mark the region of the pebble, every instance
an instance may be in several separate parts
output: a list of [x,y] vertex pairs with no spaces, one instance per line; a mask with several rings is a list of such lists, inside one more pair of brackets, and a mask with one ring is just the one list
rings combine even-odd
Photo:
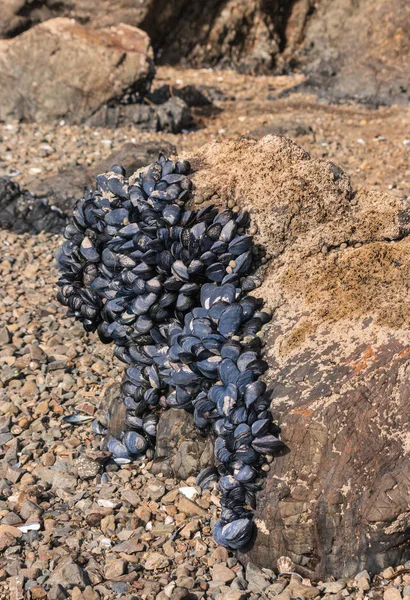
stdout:
[[212,569],[212,579],[215,581],[219,581],[225,583],[230,583],[235,579],[236,575],[234,571],[229,568],[223,563],[219,563],[214,565]]
[[402,596],[399,590],[395,587],[387,587],[383,594],[383,599],[386,600],[402,600]]
[[169,563],[168,558],[161,554],[157,552],[153,552],[148,555],[144,565],[145,570],[150,571],[155,571],[159,569],[163,569],[167,567]]

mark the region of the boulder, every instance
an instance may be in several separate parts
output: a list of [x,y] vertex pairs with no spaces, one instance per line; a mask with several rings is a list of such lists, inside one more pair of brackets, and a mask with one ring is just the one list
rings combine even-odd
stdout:
[[314,9],[312,1],[298,0],[294,4],[285,29],[286,47],[281,59],[295,64],[296,61],[303,66],[308,78],[307,88],[314,88],[320,96],[332,101],[350,98],[360,102],[375,104],[409,104],[410,94],[408,83],[408,74],[410,66],[410,18],[409,3],[405,0],[359,0],[355,2],[337,2],[326,0],[316,3]]
[[[279,424],[286,449],[272,461],[264,489],[259,495],[256,516],[257,535],[251,551],[243,558],[261,567],[275,568],[279,556],[290,556],[300,573],[315,577],[347,577],[363,569],[376,573],[390,564],[401,564],[410,557],[410,493],[409,390],[410,348],[409,339],[410,301],[408,289],[410,277],[410,201],[373,191],[353,190],[348,176],[340,167],[326,160],[316,159],[285,137],[268,136],[258,141],[248,139],[210,144],[191,157],[194,173],[195,197],[250,210],[253,225],[258,227],[256,242],[265,249],[268,262],[262,267],[264,282],[256,292],[275,313],[266,333],[265,357],[271,367],[266,374],[274,420]],[[174,429],[174,441],[183,442],[182,429]],[[184,427],[181,414],[179,427]]]
[[154,73],[152,49],[147,34],[136,28],[122,24],[98,31],[85,28],[71,18],[57,18],[49,20],[10,40],[3,40],[0,44],[0,120],[14,119],[41,122],[55,121],[62,119],[75,123],[82,122],[110,100],[121,97],[130,87],[136,92],[143,93],[148,89]]

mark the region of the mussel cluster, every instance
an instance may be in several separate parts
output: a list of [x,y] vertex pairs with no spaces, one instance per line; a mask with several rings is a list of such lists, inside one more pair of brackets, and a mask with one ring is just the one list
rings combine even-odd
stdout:
[[[219,544],[236,549],[246,546],[253,534],[252,511],[255,507],[255,495],[260,486],[260,470],[266,454],[272,453],[282,444],[271,432],[271,423],[265,383],[259,379],[268,366],[261,358],[261,327],[269,321],[270,313],[263,309],[261,300],[247,294],[257,286],[257,279],[250,274],[253,260],[253,237],[247,234],[249,214],[225,209],[220,212],[212,206],[197,210],[185,210],[185,204],[191,195],[192,181],[186,176],[191,167],[187,161],[174,162],[161,155],[157,161],[127,180],[123,167],[115,164],[109,173],[98,176],[96,190],[88,189],[73,211],[73,218],[65,230],[65,241],[57,255],[60,271],[58,300],[69,309],[68,314],[80,320],[87,331],[96,331],[104,343],[114,342],[116,356],[127,365],[121,388],[126,417],[120,440],[107,434],[107,447],[116,463],[126,463],[154,449],[158,414],[163,407],[181,408],[193,413],[196,427],[211,430],[215,437],[215,466],[206,467],[198,476],[197,484],[205,488],[220,477],[222,514],[214,529],[214,537]],[[98,434],[105,431],[98,421],[93,428]]]

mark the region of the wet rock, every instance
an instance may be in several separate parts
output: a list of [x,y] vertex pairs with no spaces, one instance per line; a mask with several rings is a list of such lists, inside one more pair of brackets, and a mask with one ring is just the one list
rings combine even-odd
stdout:
[[123,24],[103,30],[95,31],[83,27],[72,19],[59,18],[49,20],[0,45],[0,120],[21,119],[40,122],[63,119],[78,123],[86,119],[110,99],[121,97],[126,89],[130,87],[141,92],[146,91],[154,72],[149,37],[139,29]]
[[211,106],[214,100],[224,101],[225,97],[222,92],[214,88],[210,88],[209,86],[201,85],[197,87],[192,85],[187,85],[180,88],[166,84],[164,84],[148,94],[147,97],[150,101],[157,105],[165,103],[173,96],[180,98],[190,107],[198,107]]

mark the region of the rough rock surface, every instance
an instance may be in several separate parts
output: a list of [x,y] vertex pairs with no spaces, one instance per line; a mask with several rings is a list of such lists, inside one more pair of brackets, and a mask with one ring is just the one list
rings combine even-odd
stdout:
[[75,123],[83,121],[111,99],[121,97],[128,88],[140,93],[146,91],[154,73],[151,45],[147,34],[136,28],[123,24],[97,31],[85,28],[72,19],[56,18],[45,22],[11,40],[3,40],[0,45],[0,120],[15,119],[41,122],[63,118]]
[[410,66],[410,6],[406,0],[359,0],[355,2],[334,2],[330,0],[323,0],[316,5],[312,15],[313,2],[300,0],[294,5],[294,19],[290,18],[287,27],[287,36],[288,44],[285,55],[294,59],[299,57],[302,65],[307,65],[306,71],[308,75],[309,83],[319,90],[319,94],[334,100],[350,98],[363,102],[391,104],[408,104],[410,100],[410,90],[408,84],[408,74]]
[[256,291],[275,312],[266,337],[266,355],[270,365],[268,376],[273,415],[281,427],[287,450],[272,463],[264,492],[259,496],[257,513],[258,535],[249,556],[258,566],[273,567],[279,556],[289,556],[306,574],[348,576],[364,568],[373,572],[408,555],[409,523],[409,398],[407,380],[410,353],[408,324],[410,311],[407,284],[410,276],[409,201],[385,194],[360,190],[353,193],[348,176],[332,162],[314,159],[287,138],[268,136],[259,141],[247,140],[208,145],[194,159],[196,196],[250,209],[253,222],[259,229],[259,240],[269,257],[262,287]]

